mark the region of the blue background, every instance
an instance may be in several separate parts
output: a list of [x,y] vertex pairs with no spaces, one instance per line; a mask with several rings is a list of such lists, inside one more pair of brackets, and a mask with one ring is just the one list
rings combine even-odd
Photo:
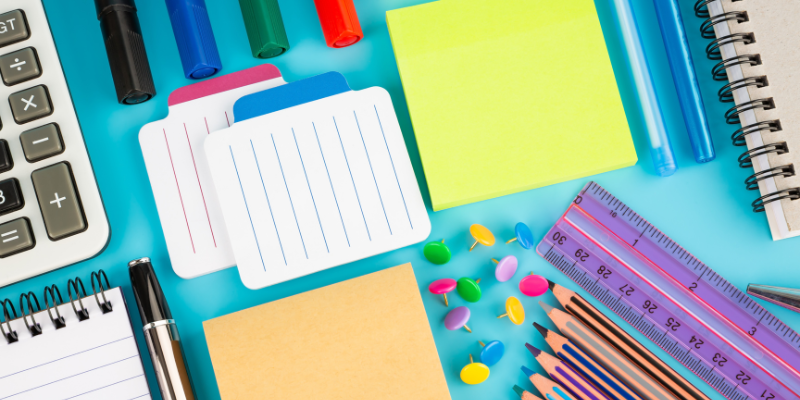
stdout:
[[[713,63],[703,56],[707,42],[697,34],[701,20],[692,15],[693,0],[680,0],[716,145],[718,159],[702,166],[694,163],[651,1],[635,1],[635,12],[640,16],[645,45],[665,107],[665,115],[680,168],[673,177],[661,178],[654,174],[644,129],[627,62],[608,0],[596,2],[640,160],[635,167],[430,214],[433,226],[432,239],[446,238],[455,256],[446,266],[434,266],[423,259],[420,244],[253,292],[243,286],[235,268],[191,280],[182,280],[172,271],[138,141],[138,130],[146,123],[167,116],[167,96],[174,89],[192,83],[185,79],[163,0],[138,0],[139,15],[158,93],[152,101],[132,107],[118,105],[92,0],[44,0],[45,5],[112,226],[112,235],[106,250],[94,259],[1,289],[0,298],[17,298],[21,292],[40,292],[46,284],[57,283],[63,288],[70,277],[88,278],[91,271],[105,268],[113,285],[122,285],[135,326],[140,325],[125,266],[129,260],[144,256],[151,257],[182,335],[193,380],[200,399],[220,398],[202,327],[205,320],[407,262],[412,261],[453,399],[515,399],[511,388],[515,383],[535,392],[518,368],[523,364],[542,372],[522,345],[527,341],[549,350],[530,323],[534,321],[553,327],[532,298],[522,298],[528,313],[525,325],[515,326],[506,319],[497,320],[507,296],[519,294],[516,283],[530,270],[584,293],[578,287],[533,252],[514,245],[499,244],[468,253],[470,223],[485,224],[501,239],[513,238],[513,225],[520,220],[530,225],[538,240],[553,224],[587,180],[594,179],[741,289],[751,282],[800,287],[796,271],[797,239],[772,242],[765,215],[751,213],[749,205],[756,193],[744,190],[743,180],[753,172],[735,166],[742,149],[731,146],[729,136],[735,128],[725,124],[722,116],[728,107],[715,100],[720,84],[709,79]],[[279,67],[288,82],[333,70],[342,72],[355,90],[379,85],[390,91],[429,211],[430,203],[385,20],[385,11],[426,2],[422,0],[355,0],[366,39],[354,46],[337,50],[326,48],[312,0],[280,0],[280,5],[292,48],[287,54],[265,62],[251,57],[238,3],[234,0],[206,0],[224,66],[223,74],[269,62]],[[472,307],[474,333],[445,331],[442,321],[447,310],[439,297],[427,293],[427,285],[437,278],[484,277],[484,298]],[[479,354],[478,340],[504,340],[509,351],[484,384],[469,388],[457,376],[471,354]],[[517,255],[522,266],[513,281],[501,285],[493,278],[491,258],[509,254]],[[714,399],[723,398],[638,333],[633,334]],[[154,398],[160,398],[140,330],[135,330]],[[771,305],[766,307],[794,328],[800,328],[800,316]],[[315,369],[309,365],[308,385],[314,385]],[[464,302],[454,294],[451,302],[458,306]],[[549,293],[542,299],[556,305]]]

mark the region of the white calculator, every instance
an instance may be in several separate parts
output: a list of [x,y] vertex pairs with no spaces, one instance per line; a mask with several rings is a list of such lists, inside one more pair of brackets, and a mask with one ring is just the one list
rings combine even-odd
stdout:
[[70,94],[41,0],[0,0],[0,287],[93,257],[106,246],[109,236],[109,225]]

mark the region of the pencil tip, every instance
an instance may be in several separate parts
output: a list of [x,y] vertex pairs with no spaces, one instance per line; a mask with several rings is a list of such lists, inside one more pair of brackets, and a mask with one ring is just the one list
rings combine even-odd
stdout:
[[535,322],[533,323],[534,327],[539,331],[542,336],[546,339],[548,335],[549,329],[546,328],[542,326]]
[[521,397],[524,395],[525,390],[519,386],[518,385],[514,385],[513,389],[515,393]]
[[529,377],[535,374],[536,373],[525,366],[522,366],[521,369],[526,375],[527,376]]
[[528,343],[525,344],[525,345],[528,350],[532,353],[534,357],[538,357],[541,353],[541,350],[533,346]]
[[553,282],[548,279],[546,279],[548,283],[549,290],[553,291],[556,285],[557,284]]
[[543,308],[547,315],[548,314],[556,307],[550,306],[549,304],[542,302],[544,301],[539,301],[539,305]]

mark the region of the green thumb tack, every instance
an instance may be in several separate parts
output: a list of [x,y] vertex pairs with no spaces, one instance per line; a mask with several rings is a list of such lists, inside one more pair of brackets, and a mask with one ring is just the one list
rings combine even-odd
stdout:
[[462,277],[457,281],[457,285],[456,289],[458,293],[465,301],[475,303],[473,302],[477,302],[481,299],[482,293],[479,284],[481,279],[474,280],[470,278],[466,277]]
[[253,56],[261,59],[271,58],[282,54],[289,49],[290,45],[286,34],[279,7],[277,0],[239,0],[240,5]]
[[427,260],[434,264],[441,265],[445,264],[450,261],[452,255],[450,249],[444,244],[444,240],[440,241],[433,241],[428,243],[424,246],[423,253]]

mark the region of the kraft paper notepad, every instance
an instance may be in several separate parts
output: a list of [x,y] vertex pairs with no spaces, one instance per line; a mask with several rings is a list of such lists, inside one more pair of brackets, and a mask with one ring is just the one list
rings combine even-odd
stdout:
[[553,184],[633,165],[637,159],[630,132],[593,0],[503,0],[442,0],[388,12],[387,20],[434,211]]
[[204,322],[204,329],[222,400],[280,399],[287,400],[327,399],[332,400],[382,399],[387,400],[449,400],[450,396],[411,264],[406,264],[245,310]]

